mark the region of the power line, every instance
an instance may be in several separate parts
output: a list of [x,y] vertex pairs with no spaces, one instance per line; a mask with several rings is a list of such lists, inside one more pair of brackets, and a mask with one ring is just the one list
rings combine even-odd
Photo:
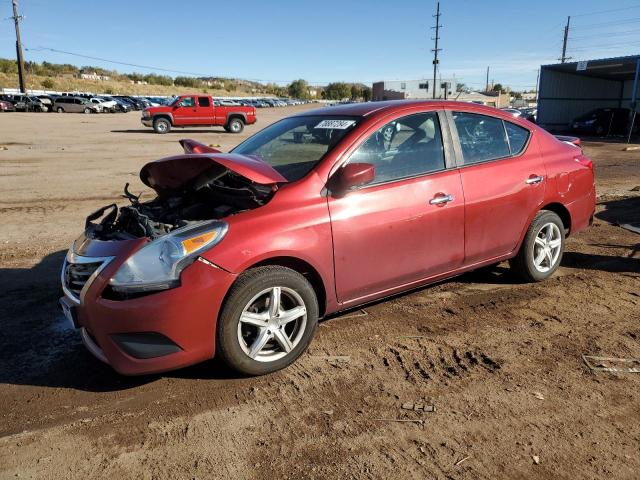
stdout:
[[[619,32],[608,32],[602,33],[597,36],[605,36],[609,37],[614,36],[624,36],[634,34],[640,34],[640,29],[635,29],[637,30],[630,30]],[[572,40],[580,40],[591,39],[595,36],[591,35],[585,35],[576,37],[576,36],[572,37]]]
[[[67,51],[44,46],[40,46],[35,48],[25,48],[25,50],[34,52],[43,51],[47,51],[93,60],[109,63],[117,65],[121,65],[148,70],[187,75],[198,77],[208,77],[233,78],[233,76],[216,74],[176,70],[153,66],[137,64],[133,63],[109,59]],[[294,80],[275,79],[243,78],[245,80],[266,83],[289,83]],[[323,85],[332,82],[336,80],[317,80],[315,81],[308,81],[309,84],[318,85]],[[367,80],[358,80],[351,83],[373,83],[373,81]]]
[[[604,26],[619,25],[640,22],[640,17],[636,17],[628,19],[623,19],[612,21],[598,23],[583,25],[578,25],[577,27],[578,29],[589,28],[598,28]],[[576,27],[574,25],[573,29],[574,31]]]
[[574,15],[572,16],[576,17],[580,17],[600,14],[607,13],[622,11],[638,8],[640,8],[640,5],[637,5],[633,6],[625,7],[598,11],[585,13]]

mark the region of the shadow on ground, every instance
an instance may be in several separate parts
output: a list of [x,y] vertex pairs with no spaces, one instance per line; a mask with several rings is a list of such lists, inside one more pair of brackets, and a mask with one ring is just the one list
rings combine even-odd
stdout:
[[[168,132],[162,135],[182,134],[187,133],[228,133],[221,127],[218,129],[207,129],[203,128],[195,129],[186,129],[173,127],[175,128]],[[146,129],[133,129],[115,130],[111,130],[111,133],[131,133],[138,134],[142,133],[151,134],[157,134],[151,127]]]
[[0,383],[11,384],[69,388],[97,392],[121,390],[136,387],[156,380],[162,377],[175,377],[191,379],[229,379],[238,376],[218,360],[211,360],[195,366],[164,374],[135,377],[126,377],[118,374],[112,368],[93,357],[83,346],[79,335],[64,318],[58,306],[58,300],[61,295],[59,272],[66,252],[60,251],[48,255],[32,268],[0,268],[0,351]]

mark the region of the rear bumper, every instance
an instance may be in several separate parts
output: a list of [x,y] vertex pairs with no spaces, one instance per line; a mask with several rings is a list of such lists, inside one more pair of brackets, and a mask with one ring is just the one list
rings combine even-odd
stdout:
[[80,303],[73,299],[73,317],[87,349],[100,360],[110,365],[118,372],[125,375],[137,375],[155,373],[184,367],[213,357],[215,353],[216,323],[222,302],[236,276],[224,270],[196,261],[182,272],[180,287],[126,300],[113,300],[104,298],[103,292],[109,280],[127,256],[123,255],[108,264],[83,291]]
[[588,194],[566,205],[571,217],[571,229],[570,233],[573,234],[585,230],[592,224],[595,211],[596,197],[595,184]]

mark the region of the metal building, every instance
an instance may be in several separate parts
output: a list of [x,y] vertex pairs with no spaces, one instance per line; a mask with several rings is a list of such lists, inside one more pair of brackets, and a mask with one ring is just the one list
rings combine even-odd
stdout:
[[537,120],[540,125],[549,130],[565,130],[574,118],[596,108],[629,108],[635,111],[638,88],[638,77],[640,70],[640,55],[574,62],[541,66]]

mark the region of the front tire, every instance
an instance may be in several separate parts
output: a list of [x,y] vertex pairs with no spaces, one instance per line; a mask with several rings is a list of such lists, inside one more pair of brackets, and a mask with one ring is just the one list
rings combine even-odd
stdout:
[[237,134],[242,132],[244,127],[244,123],[240,118],[234,117],[228,123],[225,129],[231,133],[233,133]]
[[231,368],[245,375],[262,375],[282,369],[294,362],[307,348],[312,339],[316,329],[319,313],[317,299],[314,289],[304,276],[292,269],[276,266],[267,266],[253,269],[243,273],[232,287],[222,310],[217,327],[217,353]]
[[92,110],[91,109],[87,107],[88,108],[86,108],[83,110],[84,114],[91,114],[92,112]]
[[61,107],[57,107],[56,112],[59,113],[64,113],[64,109]]
[[168,133],[171,129],[171,124],[169,120],[165,118],[158,118],[154,120],[153,124],[153,128],[155,132],[159,134],[163,134]]
[[549,278],[558,268],[562,259],[565,243],[565,234],[563,222],[556,213],[550,211],[542,210],[536,216],[529,227],[517,256],[510,260],[510,265],[514,274],[525,282],[537,282]]

